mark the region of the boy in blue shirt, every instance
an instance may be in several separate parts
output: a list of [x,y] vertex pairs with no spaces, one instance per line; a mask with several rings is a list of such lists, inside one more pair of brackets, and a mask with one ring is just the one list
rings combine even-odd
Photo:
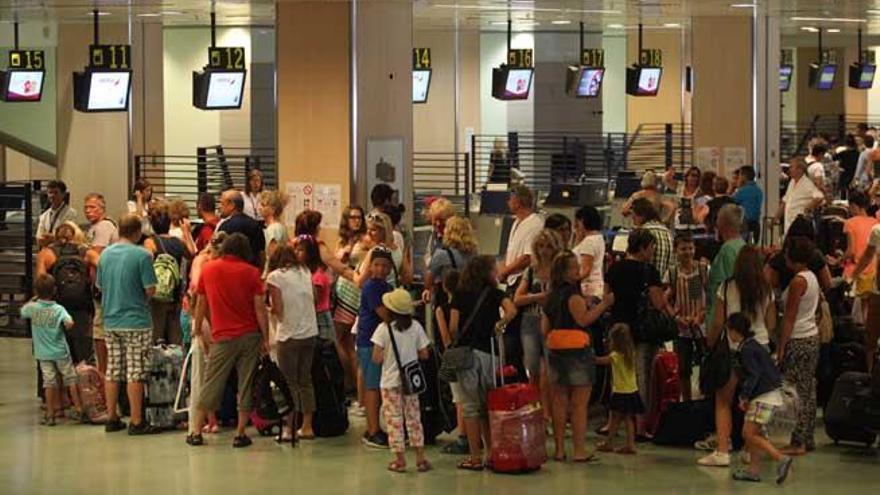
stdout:
[[356,343],[358,359],[364,382],[364,406],[366,411],[367,429],[362,440],[365,446],[376,448],[388,448],[387,435],[379,428],[380,390],[382,366],[373,362],[372,357],[373,350],[372,335],[382,320],[376,311],[382,304],[382,295],[393,290],[387,279],[393,268],[392,251],[382,246],[376,246],[371,252],[368,259],[371,278],[364,283],[361,292],[360,305],[358,318]]
[[21,314],[22,318],[31,320],[34,357],[37,361],[42,375],[46,401],[46,411],[42,424],[54,427],[56,413],[60,404],[59,392],[56,380],[57,373],[61,373],[64,386],[68,387],[75,409],[71,416],[74,421],[88,422],[83,414],[78,387],[77,375],[72,362],[70,351],[61,326],[69,330],[73,327],[74,321],[64,307],[54,301],[56,283],[53,276],[46,274],[39,275],[34,284],[36,297],[22,307]]

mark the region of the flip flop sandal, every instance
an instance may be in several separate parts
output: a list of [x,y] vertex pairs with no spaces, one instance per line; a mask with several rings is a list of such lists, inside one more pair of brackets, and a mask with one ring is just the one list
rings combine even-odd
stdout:
[[486,467],[480,462],[475,462],[468,458],[458,463],[457,467],[458,469],[474,471],[483,471]]
[[433,466],[427,461],[424,461],[417,463],[417,471],[421,473],[424,473],[432,470]]
[[564,454],[560,456],[554,456],[554,461],[559,462],[566,462],[567,460],[567,455]]
[[598,462],[599,458],[594,454],[591,454],[586,457],[580,458],[574,458],[573,457],[572,462],[577,463],[591,463]]
[[406,472],[406,465],[400,461],[394,460],[389,464],[387,469],[392,472],[401,473]]

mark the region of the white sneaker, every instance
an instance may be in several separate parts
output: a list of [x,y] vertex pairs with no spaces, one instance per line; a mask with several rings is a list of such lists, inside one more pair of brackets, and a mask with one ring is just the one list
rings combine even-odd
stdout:
[[694,443],[694,449],[700,450],[714,452],[717,447],[717,439],[715,435],[711,435],[704,440],[700,440]]
[[697,464],[701,466],[712,467],[728,467],[730,464],[730,457],[729,453],[723,453],[715,451],[714,452],[698,460]]
[[358,403],[354,403],[351,408],[351,411],[350,411],[353,416],[360,417],[365,417],[366,415],[366,408]]

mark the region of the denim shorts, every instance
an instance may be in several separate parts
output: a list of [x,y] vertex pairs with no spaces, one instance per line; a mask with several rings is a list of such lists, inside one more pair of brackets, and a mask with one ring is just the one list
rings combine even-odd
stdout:
[[363,376],[365,389],[370,390],[376,390],[380,389],[382,370],[382,366],[372,361],[373,345],[366,347],[357,347],[357,354],[360,368]]
[[541,330],[541,316],[535,314],[527,313],[522,316],[521,331],[521,336],[523,352],[523,359],[524,365],[531,379],[537,379],[540,375],[542,364],[546,356],[546,350],[544,344],[544,337]]
[[563,386],[592,386],[595,378],[595,351],[591,348],[584,349],[555,351],[549,351],[549,374],[551,383]]

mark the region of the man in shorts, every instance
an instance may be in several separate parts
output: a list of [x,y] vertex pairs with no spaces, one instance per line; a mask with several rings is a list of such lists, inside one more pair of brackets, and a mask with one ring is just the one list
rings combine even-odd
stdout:
[[96,286],[102,292],[103,321],[108,352],[106,394],[108,410],[110,417],[105,427],[105,432],[115,432],[127,427],[120,419],[117,410],[120,382],[127,381],[127,394],[131,407],[131,423],[128,427],[129,436],[159,433],[158,429],[147,423],[143,416],[144,382],[147,378],[146,360],[152,341],[152,324],[149,301],[154,293],[157,282],[150,253],[136,243],[141,237],[142,221],[137,215],[127,214],[121,218],[119,225],[120,240],[102,251],[97,269]]

